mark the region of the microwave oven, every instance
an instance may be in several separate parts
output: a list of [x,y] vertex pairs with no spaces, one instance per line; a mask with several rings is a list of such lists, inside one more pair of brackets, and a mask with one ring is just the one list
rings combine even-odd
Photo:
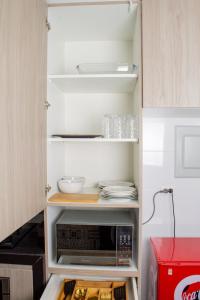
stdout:
[[64,210],[56,223],[56,243],[57,263],[60,264],[90,265],[109,266],[130,266],[133,261],[133,252],[135,236],[135,224],[133,215],[127,211],[118,212],[120,211],[111,212],[109,211],[72,211]]

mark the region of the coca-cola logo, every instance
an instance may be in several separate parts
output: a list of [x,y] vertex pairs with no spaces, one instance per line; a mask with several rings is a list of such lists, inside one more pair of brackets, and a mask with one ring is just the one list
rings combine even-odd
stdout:
[[183,279],[177,286],[175,290],[174,296],[174,300],[200,300],[200,275],[193,275]]
[[198,283],[194,283],[186,286],[184,290],[183,289],[182,298],[184,300],[200,300],[200,282],[196,282]]

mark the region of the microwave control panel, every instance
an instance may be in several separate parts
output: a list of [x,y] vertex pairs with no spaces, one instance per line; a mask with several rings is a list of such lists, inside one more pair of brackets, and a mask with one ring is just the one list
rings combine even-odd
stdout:
[[118,226],[117,229],[117,257],[118,265],[130,265],[132,261],[133,251],[133,227],[131,226]]

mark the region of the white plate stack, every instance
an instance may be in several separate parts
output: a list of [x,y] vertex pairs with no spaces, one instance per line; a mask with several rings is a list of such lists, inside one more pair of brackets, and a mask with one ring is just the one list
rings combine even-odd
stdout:
[[98,184],[98,186],[100,189],[101,190],[106,187],[112,186],[129,187],[134,187],[134,183],[132,182],[124,181],[112,180],[109,180],[105,181],[100,181]]
[[138,196],[137,190],[135,187],[125,184],[123,185],[112,185],[103,187],[101,184],[101,188],[102,186],[100,194],[102,198],[103,198],[106,200],[115,200],[124,201],[137,200],[137,196]]

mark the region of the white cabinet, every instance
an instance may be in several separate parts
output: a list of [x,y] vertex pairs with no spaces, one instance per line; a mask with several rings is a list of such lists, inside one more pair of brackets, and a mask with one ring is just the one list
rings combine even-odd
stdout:
[[[50,105],[48,112],[48,183],[52,188],[48,196],[58,192],[57,181],[64,176],[84,176],[86,180],[85,186],[89,189],[94,189],[100,180],[125,180],[134,181],[139,191],[138,201],[127,202],[106,202],[100,200],[96,203],[67,203],[59,202],[53,203],[48,201],[46,211],[46,243],[48,272],[53,274],[42,299],[56,299],[49,296],[52,290],[56,293],[64,277],[71,278],[76,275],[79,279],[88,276],[93,276],[112,278],[123,278],[129,282],[130,290],[129,300],[137,298],[136,279],[140,278],[140,257],[139,253],[140,241],[140,219],[141,213],[140,184],[140,126],[142,94],[141,89],[141,8],[139,2],[129,5],[126,0],[107,4],[101,2],[97,4],[84,2],[78,5],[50,5],[48,19],[51,26],[48,38],[48,101]],[[71,210],[97,210],[110,210],[114,213],[118,210],[131,210],[136,217],[136,246],[133,263],[130,267],[73,265],[61,265],[56,262],[55,235],[55,223],[61,213],[64,209]],[[102,135],[102,122],[104,114],[135,114],[139,124],[139,136],[131,139],[118,139],[56,138],[52,135],[63,134],[85,135],[89,134]],[[76,66],[83,63],[117,63],[137,64],[137,71],[129,74],[108,73],[78,74]]]
[[[123,114],[131,113],[137,116],[140,123],[141,103],[141,53],[140,20],[141,8],[139,3],[129,6],[126,1],[122,4],[99,5],[59,6],[49,7],[49,14],[48,18],[51,25],[48,38],[48,101],[51,105],[48,111],[48,184],[53,187],[51,192],[57,192],[57,180],[64,175],[78,175],[86,177],[86,186],[94,186],[98,181],[110,179],[123,180],[134,180],[138,186],[139,177],[138,166],[134,162],[139,147],[137,138],[133,139],[110,140],[100,139],[68,139],[52,138],[52,135],[61,133],[76,134],[102,134],[102,121],[105,114]],[[106,63],[127,63],[137,65],[137,72],[128,74],[78,74],[76,66],[82,63]]]

